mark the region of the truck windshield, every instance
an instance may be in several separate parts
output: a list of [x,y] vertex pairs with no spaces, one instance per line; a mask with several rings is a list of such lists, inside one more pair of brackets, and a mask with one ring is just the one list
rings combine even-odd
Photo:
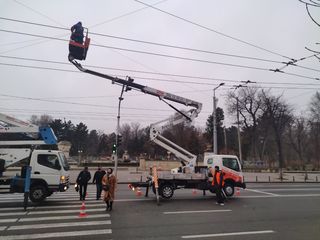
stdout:
[[68,164],[68,162],[64,154],[60,152],[59,154],[63,168],[64,168],[64,170],[68,171],[70,168]]
[[235,158],[223,158],[223,166],[224,166],[238,172],[240,172],[240,168],[238,162],[239,161]]

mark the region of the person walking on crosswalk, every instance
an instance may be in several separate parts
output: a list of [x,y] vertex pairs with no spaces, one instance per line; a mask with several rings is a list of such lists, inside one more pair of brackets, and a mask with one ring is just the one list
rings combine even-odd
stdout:
[[89,171],[87,166],[83,168],[85,169],[81,171],[78,176],[76,182],[79,187],[79,189],[80,201],[84,201],[87,193],[87,185],[90,179],[91,179],[91,175]]
[[116,178],[113,174],[113,169],[108,167],[107,172],[102,179],[102,183],[104,194],[103,200],[105,201],[106,205],[106,211],[111,211],[113,206],[113,202],[115,197],[115,193],[116,183],[117,182]]
[[97,171],[95,173],[93,179],[93,184],[96,184],[96,200],[99,200],[101,198],[102,188],[102,180],[103,176],[107,173],[103,170],[102,170],[100,166],[99,166]]

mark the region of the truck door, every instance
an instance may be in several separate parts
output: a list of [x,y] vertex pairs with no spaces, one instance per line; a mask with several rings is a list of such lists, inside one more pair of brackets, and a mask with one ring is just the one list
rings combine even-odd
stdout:
[[225,179],[231,178],[233,181],[238,182],[242,182],[242,174],[241,167],[237,158],[231,157],[222,157],[222,163],[223,169],[226,175],[225,174]]
[[60,172],[62,167],[60,164],[59,160],[58,155],[51,153],[53,154],[47,153],[38,153],[33,160],[32,169],[32,178],[42,179],[46,181],[49,186],[55,185],[59,185],[60,177]]

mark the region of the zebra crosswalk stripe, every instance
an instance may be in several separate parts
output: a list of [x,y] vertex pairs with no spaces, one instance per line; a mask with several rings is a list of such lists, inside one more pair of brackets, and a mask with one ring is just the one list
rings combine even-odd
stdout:
[[63,232],[46,233],[36,234],[29,234],[15,235],[3,236],[2,235],[1,240],[27,240],[32,239],[51,238],[57,238],[70,237],[94,235],[98,235],[111,234],[113,230],[109,229],[105,229],[101,230],[102,229],[98,230],[83,230],[79,231]]
[[97,225],[101,226],[106,225],[110,225],[112,221],[108,220],[104,220],[106,221],[94,221],[78,222],[60,223],[43,224],[25,225],[14,226],[10,226],[7,230],[15,230],[34,229],[53,228],[62,227],[66,227],[85,226],[92,226]]

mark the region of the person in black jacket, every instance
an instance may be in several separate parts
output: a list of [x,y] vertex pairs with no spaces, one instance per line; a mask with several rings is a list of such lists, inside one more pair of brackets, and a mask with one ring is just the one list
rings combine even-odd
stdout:
[[102,167],[98,167],[98,169],[95,173],[93,179],[93,184],[96,184],[96,200],[99,200],[101,198],[102,186],[102,180],[103,176],[107,173],[105,171],[100,168]]
[[82,26],[82,24],[83,23],[79,22],[78,23],[72,26],[71,29],[71,39],[77,42],[78,43],[82,44],[83,42],[84,34],[84,30]]
[[79,174],[76,181],[79,187],[80,200],[84,201],[86,196],[87,190],[87,185],[90,179],[91,179],[91,175],[89,171],[87,165]]

